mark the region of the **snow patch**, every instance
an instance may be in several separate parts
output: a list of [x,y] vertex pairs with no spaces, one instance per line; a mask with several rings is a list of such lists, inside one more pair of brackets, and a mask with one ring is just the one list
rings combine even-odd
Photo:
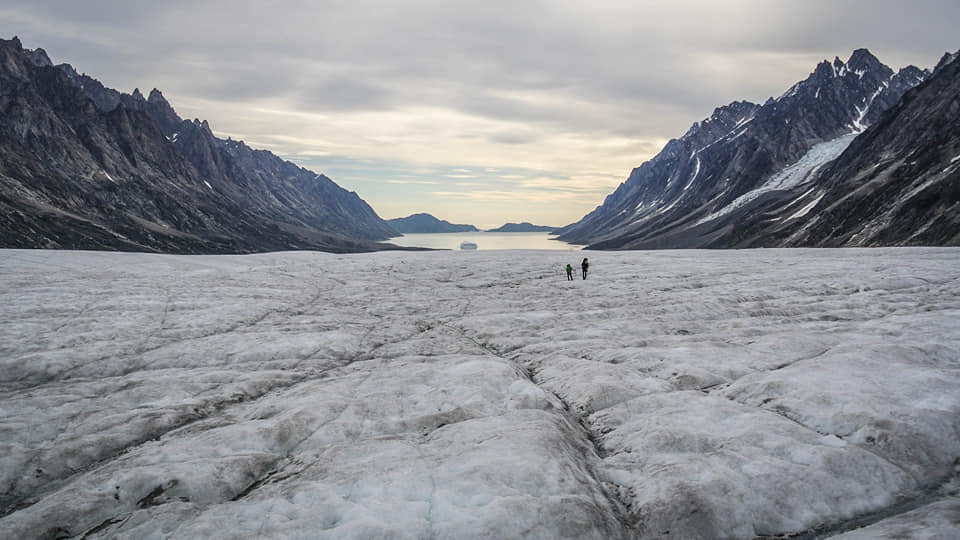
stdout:
[[733,128],[734,130],[739,127],[744,125],[752,121],[755,117],[755,115],[750,115],[742,118],[735,124]]
[[691,187],[698,176],[701,169],[701,161],[698,154],[696,160],[695,169],[689,181],[684,187],[681,191],[687,191]]
[[814,200],[787,218],[788,221],[801,217],[805,215],[811,211],[823,198],[824,194],[822,194]]
[[904,202],[909,200],[927,188],[937,183],[941,180],[940,178],[935,176],[936,177],[929,178],[925,181],[919,185],[915,187],[902,196],[898,202]]
[[744,135],[749,128],[750,127],[742,127],[737,133],[726,136],[728,137],[728,142],[731,141],[735,140]]
[[856,133],[862,132],[868,127],[863,124],[864,119],[872,104],[880,94],[889,84],[885,82],[867,99],[863,107],[856,107],[858,117],[853,122],[853,127]]

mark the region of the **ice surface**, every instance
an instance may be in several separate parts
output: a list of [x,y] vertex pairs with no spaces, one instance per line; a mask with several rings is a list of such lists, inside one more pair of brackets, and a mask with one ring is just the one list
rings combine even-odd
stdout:
[[960,455],[960,249],[684,251],[592,253],[589,280],[567,281],[560,270],[572,256],[563,250],[364,254],[284,253],[243,256],[193,256],[4,250],[0,256],[0,538],[373,538],[744,538],[832,531],[892,537],[909,528],[916,538],[935,538],[956,526],[955,466]]
[[952,496],[945,499],[859,529],[835,536],[839,540],[878,540],[882,539],[897,540],[951,540],[957,538],[960,530],[960,497]]

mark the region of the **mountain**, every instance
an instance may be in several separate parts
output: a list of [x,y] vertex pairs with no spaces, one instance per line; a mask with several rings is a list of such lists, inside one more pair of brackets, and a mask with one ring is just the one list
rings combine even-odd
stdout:
[[388,224],[401,233],[405,234],[430,233],[475,232],[479,230],[473,225],[461,224],[453,224],[447,221],[439,219],[427,213],[418,213],[402,218],[398,218],[387,220]]
[[930,73],[911,66],[895,73],[865,49],[857,49],[845,63],[838,59],[821,62],[805,80],[797,83],[777,99],[770,98],[763,106],[741,100],[716,109],[710,118],[694,124],[681,138],[671,140],[657,156],[639,167],[602,204],[584,218],[559,230],[559,240],[586,244],[595,249],[620,249],[734,247],[740,244],[739,231],[764,217],[753,208],[790,190],[807,188],[814,173],[841,154],[857,135],[912,88],[924,80]]
[[876,123],[855,139],[840,157],[823,169],[814,182],[815,188],[798,201],[807,211],[793,219],[774,219],[763,223],[755,233],[759,241],[774,239],[778,245],[829,247],[839,246],[960,245],[960,95],[960,66],[959,53],[944,55],[930,79],[904,95],[901,101],[881,116]]
[[0,233],[0,247],[130,250],[187,253],[228,253],[300,249],[346,252],[392,248],[379,242],[397,234],[361,198],[325,177],[240,142],[216,138],[206,122],[182,120],[156,89],[146,99],[138,90],[124,95],[63,64],[55,67],[43,50],[28,51],[16,39],[0,41]]
[[488,232],[552,232],[558,229],[555,227],[541,226],[534,225],[528,222],[523,222],[521,223],[507,223],[498,228],[489,230]]

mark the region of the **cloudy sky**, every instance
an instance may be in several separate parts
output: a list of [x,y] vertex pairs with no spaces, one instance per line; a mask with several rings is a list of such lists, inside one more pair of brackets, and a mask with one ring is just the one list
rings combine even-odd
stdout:
[[931,68],[943,53],[959,49],[960,2],[953,0],[744,0],[598,1],[310,0],[306,1],[106,0],[0,0],[0,37],[19,36],[26,48],[43,47],[55,62],[66,62],[120,91],[160,89],[182,117],[208,119],[216,135],[240,139],[328,176],[365,199],[386,219],[424,211],[450,221],[490,228],[511,220],[558,226],[575,221],[594,208],[636,167],[717,107],[738,99],[761,102],[806,77],[820,59],[848,58],[854,48],[866,47],[894,70],[909,64]]

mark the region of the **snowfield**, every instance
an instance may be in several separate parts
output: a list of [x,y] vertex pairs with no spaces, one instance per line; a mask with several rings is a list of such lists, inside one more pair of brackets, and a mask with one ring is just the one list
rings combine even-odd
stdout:
[[[0,250],[0,538],[747,538],[784,535],[850,538],[960,538],[960,249],[896,249],[609,252],[499,251],[364,254],[286,253],[239,256],[173,256],[113,253]],[[591,259],[589,280],[566,281],[562,266]]]

